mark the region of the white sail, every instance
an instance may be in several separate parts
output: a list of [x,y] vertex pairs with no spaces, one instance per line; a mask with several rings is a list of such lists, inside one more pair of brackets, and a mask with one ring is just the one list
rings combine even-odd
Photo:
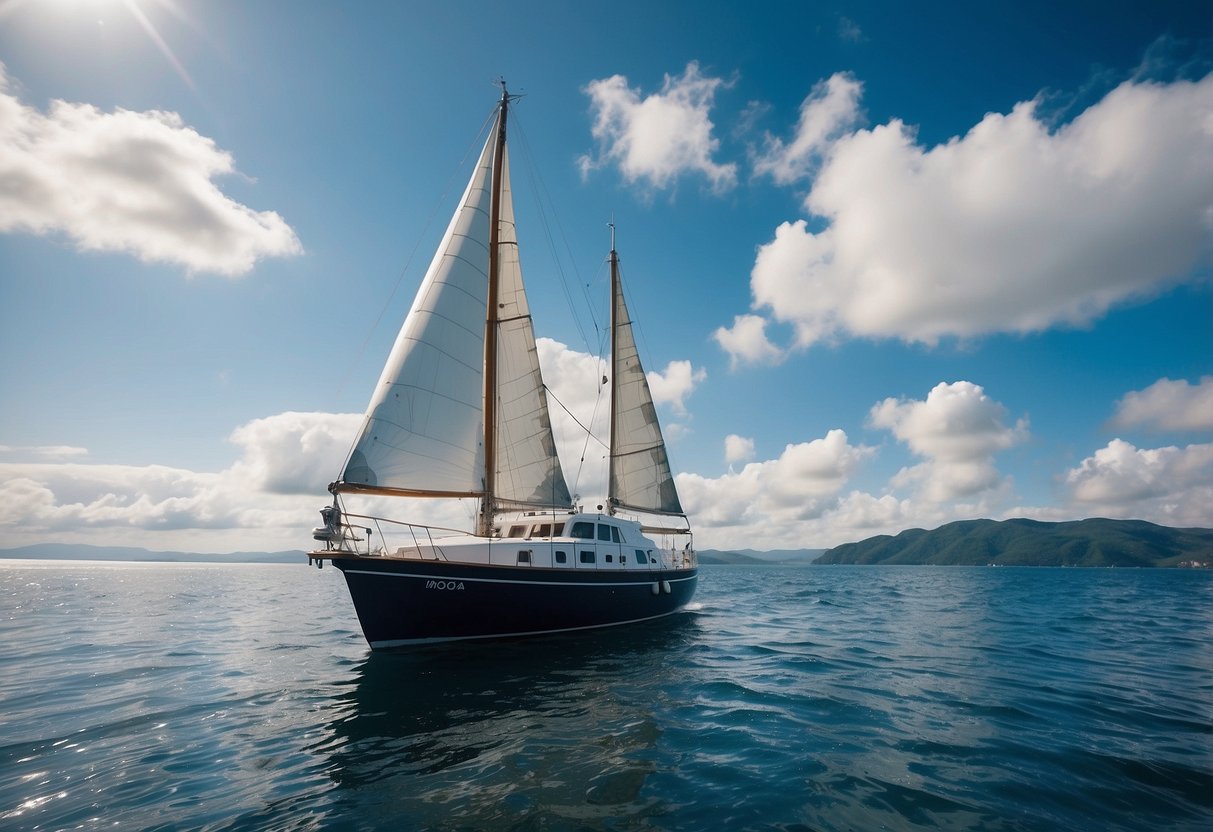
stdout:
[[503,152],[498,247],[499,254],[496,398],[497,409],[495,500],[498,505],[568,508],[572,499],[557,456],[531,319],[523,283],[510,185],[508,155]]
[[[344,487],[359,490],[439,496],[486,496],[490,511],[500,506],[568,507],[572,500],[556,452],[520,264],[506,150],[501,143],[496,316],[495,373],[488,374],[495,389],[485,392],[486,322],[489,301],[490,237],[494,155],[499,143],[500,120],[487,141],[471,179],[400,332],[368,408],[367,420],[341,478]],[[492,493],[486,493],[486,462],[484,452],[485,395],[495,402]]]
[[473,496],[484,492],[483,428],[484,340],[487,303],[490,195],[496,134],[493,130],[393,347],[368,408],[366,421],[341,477],[342,484],[387,492]]
[[611,251],[613,312],[612,355],[613,387],[609,499],[613,506],[663,514],[683,515],[647,379],[641,364],[619,278],[616,254]]

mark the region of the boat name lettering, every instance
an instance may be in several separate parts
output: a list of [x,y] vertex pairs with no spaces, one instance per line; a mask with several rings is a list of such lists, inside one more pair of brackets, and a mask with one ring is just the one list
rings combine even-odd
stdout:
[[448,590],[464,590],[465,588],[462,581],[448,580],[427,580],[426,585],[426,589]]

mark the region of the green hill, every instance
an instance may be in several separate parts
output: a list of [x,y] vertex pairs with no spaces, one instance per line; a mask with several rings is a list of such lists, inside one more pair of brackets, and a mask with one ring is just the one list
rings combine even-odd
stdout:
[[890,564],[1135,567],[1213,566],[1213,529],[1177,529],[1137,520],[1094,519],[1054,523],[1026,519],[958,521],[933,530],[911,529],[894,536],[884,535],[834,547],[819,558],[817,564]]

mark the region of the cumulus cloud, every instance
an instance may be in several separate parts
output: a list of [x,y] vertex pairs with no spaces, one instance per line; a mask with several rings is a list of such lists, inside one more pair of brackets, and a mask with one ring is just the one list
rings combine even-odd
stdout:
[[755,444],[752,438],[743,437],[736,434],[729,434],[725,439],[725,460],[729,465],[740,462],[748,462],[753,458],[755,450]]
[[627,183],[642,182],[655,189],[666,188],[685,173],[703,174],[715,190],[724,191],[736,185],[736,164],[722,164],[712,161],[720,143],[713,135],[714,125],[709,115],[717,90],[727,85],[725,80],[704,75],[696,62],[691,61],[680,77],[666,75],[661,91],[645,96],[630,86],[626,77],[618,75],[590,82],[583,90],[590,98],[595,121],[591,131],[598,144],[597,158],[587,155],[580,160],[583,175],[609,164],[616,164]]
[[720,327],[713,334],[714,340],[730,355],[730,369],[735,369],[742,364],[776,364],[783,358],[783,351],[772,342],[766,335],[767,320],[757,315],[746,314],[735,316],[732,327]]
[[60,532],[84,529],[125,528],[157,530],[220,528],[239,524],[240,506],[221,489],[219,474],[204,474],[163,466],[140,466],[30,463],[0,463],[0,499],[6,507],[0,526],[23,532]]
[[[1213,74],[1198,81],[1125,82],[1062,127],[1053,130],[1037,112],[1037,102],[1020,102],[1007,114],[990,113],[964,135],[930,148],[921,145],[913,130],[898,120],[831,139],[831,128],[853,116],[849,87],[834,77],[807,99],[796,136],[786,144],[772,139],[760,168],[780,181],[792,181],[821,160],[804,204],[819,231],[803,219],[784,222],[757,254],[751,276],[754,308],[794,327],[797,347],[844,335],[934,343],[943,336],[971,337],[994,332],[1033,332],[1059,325],[1079,326],[1091,322],[1115,304],[1152,293],[1209,269],[1213,254]],[[754,360],[740,349],[731,353],[738,360]]]
[[249,271],[260,257],[293,255],[303,250],[295,233],[276,212],[254,210],[221,193],[213,178],[236,172],[232,156],[186,125],[177,113],[158,111],[135,112],[121,109],[106,113],[89,104],[53,101],[45,114],[21,102],[11,91],[3,68],[0,64],[0,232],[63,233],[82,250],[128,252],[143,261],[176,264],[192,272],[213,272],[236,277]]
[[922,464],[901,470],[891,483],[896,487],[915,486],[922,498],[932,502],[942,502],[971,497],[1003,486],[1004,482],[993,463],[995,454],[1025,440],[1028,431],[1026,418],[1011,426],[1004,424],[1007,409],[986,395],[982,387],[967,381],[953,383],[940,383],[929,392],[925,400],[887,399],[873,406],[869,414],[869,423],[874,427],[888,429],[917,455],[926,459]]
[[1065,474],[1063,482],[1071,504],[1088,515],[1144,519],[1175,526],[1210,526],[1213,522],[1213,444],[1194,444],[1181,448],[1173,446],[1153,449],[1140,449],[1120,439],[1115,439]]
[[325,486],[336,476],[361,419],[361,414],[285,413],[247,423],[233,431],[231,439],[242,451],[241,458],[220,472],[200,472],[160,465],[138,466],[68,462],[0,462],[0,503],[6,507],[0,522],[10,540],[75,539],[97,543],[99,530],[122,534],[124,543],[143,533],[159,535],[153,545],[162,547],[173,532],[204,530],[218,552],[226,548],[248,549],[263,546],[303,547],[317,503],[326,499]]
[[845,431],[834,429],[822,438],[787,446],[777,459],[746,464],[739,473],[731,471],[716,479],[689,473],[678,474],[677,482],[683,505],[699,525],[711,527],[748,525],[773,526],[818,518],[837,505],[839,495],[849,478],[861,463],[875,452],[871,447],[850,444]]
[[339,414],[287,412],[245,423],[234,431],[228,439],[244,449],[244,454],[233,470],[234,474],[258,489],[275,494],[323,494],[328,483],[335,479],[363,421],[363,414]]
[[1203,376],[1195,386],[1184,380],[1160,379],[1145,389],[1128,393],[1117,404],[1112,426],[1122,428],[1143,427],[1166,431],[1180,431],[1185,430],[1204,431],[1213,430],[1213,376]]
[[[560,342],[542,337],[537,339],[537,349],[545,382],[551,393],[549,406],[557,449],[565,468],[566,479],[574,492],[592,501],[605,497],[607,489],[608,449],[604,440],[609,434],[609,392],[603,380],[608,371],[606,363],[597,357],[572,349]],[[685,400],[706,377],[706,371],[694,368],[688,360],[671,361],[662,373],[650,372],[646,375],[655,404],[668,407],[675,415],[688,416]],[[661,429],[668,444],[686,433],[686,426],[663,420]]]
[[655,404],[668,404],[678,416],[687,416],[685,400],[706,377],[706,370],[702,368],[695,369],[689,360],[670,361],[664,372],[648,371],[646,377]]
[[847,131],[854,127],[859,117],[858,103],[862,92],[862,84],[850,73],[836,73],[827,80],[817,84],[801,104],[800,116],[793,140],[788,143],[767,133],[764,148],[753,160],[754,172],[759,175],[770,175],[776,183],[786,185],[808,177],[819,164],[827,150]]

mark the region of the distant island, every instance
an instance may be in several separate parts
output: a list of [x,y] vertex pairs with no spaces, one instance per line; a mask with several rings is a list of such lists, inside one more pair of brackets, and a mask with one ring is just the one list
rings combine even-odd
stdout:
[[828,549],[815,563],[821,564],[960,565],[1119,567],[1190,567],[1213,568],[1213,529],[1194,528],[1178,529],[1135,520],[1096,519],[1066,522],[1046,522],[1024,519],[997,521],[984,519],[953,522],[933,530],[909,529],[894,536],[882,535]]

